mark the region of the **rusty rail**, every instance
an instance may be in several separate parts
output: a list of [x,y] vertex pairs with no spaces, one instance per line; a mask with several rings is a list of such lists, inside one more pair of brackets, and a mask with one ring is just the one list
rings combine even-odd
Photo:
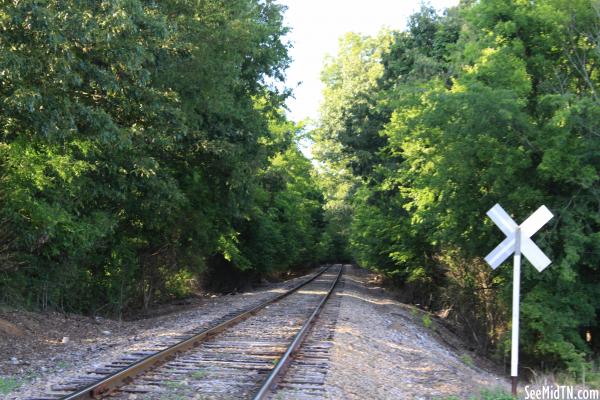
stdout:
[[283,377],[295,352],[298,350],[313,324],[315,323],[325,304],[333,292],[338,282],[344,268],[342,265],[336,278],[329,289],[327,294],[323,298],[317,306],[311,315],[306,321],[296,335],[294,339],[284,354],[279,360],[277,364],[270,373],[258,392],[254,395],[253,400],[261,400],[265,399],[272,388],[276,385],[278,380]]

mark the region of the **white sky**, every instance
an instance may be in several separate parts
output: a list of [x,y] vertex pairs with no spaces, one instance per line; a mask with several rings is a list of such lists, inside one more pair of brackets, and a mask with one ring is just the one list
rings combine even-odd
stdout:
[[[287,72],[287,86],[293,88],[295,99],[291,98],[287,101],[290,119],[297,121],[307,118],[317,120],[322,88],[320,74],[326,54],[336,55],[339,39],[344,33],[352,31],[375,36],[384,26],[393,29],[404,29],[408,16],[418,10],[422,1],[418,0],[280,0],[279,3],[287,6],[286,23],[293,30],[288,36],[294,46],[290,51],[293,62]],[[432,0],[427,2],[439,10],[458,4],[458,0]]]

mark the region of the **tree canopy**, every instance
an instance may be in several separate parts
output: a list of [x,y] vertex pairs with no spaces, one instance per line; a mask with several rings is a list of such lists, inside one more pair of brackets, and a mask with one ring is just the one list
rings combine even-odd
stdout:
[[557,215],[535,239],[554,262],[541,274],[526,265],[523,277],[521,326],[525,363],[564,366],[577,370],[598,348],[585,340],[585,330],[599,335],[597,324],[600,307],[598,263],[599,193],[599,113],[600,7],[594,1],[525,1],[487,0],[464,3],[441,14],[427,6],[411,17],[405,32],[383,32],[375,38],[350,34],[341,40],[339,53],[324,69],[325,96],[321,123],[314,133],[320,160],[327,168],[342,167],[348,173],[337,178],[349,188],[336,199],[351,208],[346,241],[352,256],[362,265],[384,272],[403,288],[404,298],[434,310],[446,310],[483,351],[495,350],[500,357],[507,348],[511,285],[511,267],[493,271],[481,261],[502,236],[484,214],[497,201],[521,221],[543,203]]
[[314,187],[312,166],[297,149],[300,128],[285,121],[281,109],[288,92],[279,88],[289,61],[282,7],[271,0],[142,1],[136,0],[63,2],[54,0],[36,1],[0,1],[0,174],[2,181],[1,212],[4,232],[2,253],[8,261],[1,266],[0,291],[4,302],[88,312],[120,312],[125,308],[146,307],[156,300],[190,291],[190,282],[215,267],[267,273],[316,262],[318,255],[321,197]]

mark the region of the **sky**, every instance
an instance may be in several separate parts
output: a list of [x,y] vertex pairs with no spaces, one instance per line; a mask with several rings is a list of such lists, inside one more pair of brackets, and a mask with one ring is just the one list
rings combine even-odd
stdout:
[[[287,104],[289,110],[288,117],[296,122],[309,118],[316,121],[319,116],[318,110],[321,99],[322,85],[320,81],[320,72],[327,54],[336,55],[338,46],[338,38],[350,31],[374,36],[384,27],[401,30],[405,28],[408,17],[420,8],[421,0],[280,0],[279,3],[288,6],[285,16],[285,24],[293,29],[286,38],[292,42],[293,48],[289,50],[293,61],[287,72],[287,87],[293,88],[295,98],[288,99]],[[458,4],[458,0],[432,0],[427,2],[439,10]]]

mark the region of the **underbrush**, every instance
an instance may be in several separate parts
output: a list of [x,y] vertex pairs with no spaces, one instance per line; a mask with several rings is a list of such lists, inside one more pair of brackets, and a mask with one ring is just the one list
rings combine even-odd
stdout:
[[583,363],[577,367],[567,370],[554,373],[544,373],[538,374],[534,373],[530,383],[533,385],[561,385],[578,387],[583,388],[600,388],[600,365],[599,361]]

